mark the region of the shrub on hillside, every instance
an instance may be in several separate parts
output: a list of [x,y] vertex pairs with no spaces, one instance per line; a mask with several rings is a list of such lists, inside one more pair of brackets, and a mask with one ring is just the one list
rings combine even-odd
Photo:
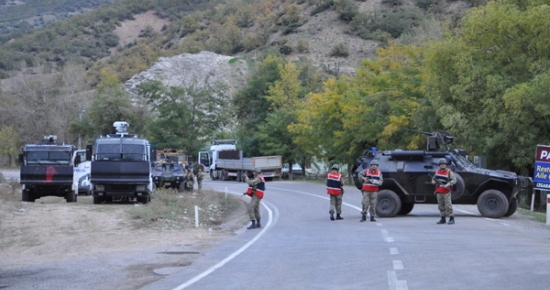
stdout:
[[331,51],[330,52],[330,56],[337,57],[348,57],[349,55],[349,49],[346,44],[342,43],[339,43],[332,47]]
[[307,40],[301,39],[297,41],[297,51],[301,53],[308,52],[309,50],[309,42]]
[[388,32],[393,38],[397,38],[403,33],[418,25],[424,20],[424,13],[416,6],[406,8],[402,7],[389,11],[379,11],[372,15],[368,15],[361,13],[356,16],[350,23],[352,30],[357,31],[360,36],[365,39],[372,39],[372,33],[377,30]]
[[347,22],[350,22],[358,13],[358,5],[354,4],[353,0],[334,0],[334,4],[335,8],[339,15],[339,18]]
[[261,46],[262,44],[262,39],[255,33],[250,33],[245,36],[243,43],[245,50],[250,51],[255,49]]
[[333,4],[334,6],[334,1],[332,0],[324,0],[324,1],[318,4],[317,5],[312,11],[309,15],[313,16],[324,11],[329,9]]

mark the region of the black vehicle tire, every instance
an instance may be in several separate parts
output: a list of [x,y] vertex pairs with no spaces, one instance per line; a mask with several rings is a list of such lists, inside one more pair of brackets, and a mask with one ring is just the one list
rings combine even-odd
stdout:
[[112,203],[113,201],[113,197],[111,196],[106,196],[102,199],[107,203]]
[[213,174],[214,170],[210,170],[210,173],[209,173],[211,180],[214,180],[214,178]]
[[406,215],[410,213],[412,211],[414,207],[414,203],[402,203],[401,209],[400,210],[398,214],[399,215]]
[[492,218],[499,218],[504,216],[507,212],[509,208],[509,204],[507,199],[505,195],[500,191],[491,189],[483,192],[479,197],[477,201],[477,205],[478,209],[482,216]]
[[242,173],[241,171],[237,171],[237,175],[236,180],[239,182],[243,181],[242,180]]
[[23,190],[22,193],[22,201],[24,201],[31,202],[35,200],[30,201],[32,200],[31,199],[32,193],[28,191]]
[[75,202],[76,200],[76,196],[74,191],[71,191],[67,193],[65,198],[67,203],[71,202]]
[[221,170],[221,177],[220,179],[224,181],[228,180],[227,179],[227,174],[226,170]]
[[104,198],[99,196],[93,196],[93,203],[95,204],[99,204],[103,202],[104,200]]
[[464,194],[465,188],[465,183],[462,177],[459,175],[455,173],[455,175],[457,180],[456,184],[453,187],[453,191],[451,194],[451,200],[454,201],[458,199]]
[[376,212],[379,217],[392,217],[398,214],[401,209],[402,204],[400,199],[398,195],[394,192],[390,190],[382,190],[378,192],[377,199]]
[[504,217],[508,217],[512,215],[517,211],[518,207],[518,200],[517,198],[513,198],[509,204],[508,210],[504,216]]

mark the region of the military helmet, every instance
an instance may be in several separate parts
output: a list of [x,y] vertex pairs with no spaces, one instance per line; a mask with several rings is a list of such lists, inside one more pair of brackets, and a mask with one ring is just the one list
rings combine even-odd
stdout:
[[379,164],[378,160],[374,159],[373,159],[370,164],[371,166],[374,165],[379,165]]
[[257,167],[255,167],[254,169],[253,167],[253,172],[261,173],[261,169]]
[[331,168],[332,169],[339,170],[339,165],[337,164],[333,164]]
[[447,164],[447,160],[444,158],[440,158],[439,160],[439,164]]

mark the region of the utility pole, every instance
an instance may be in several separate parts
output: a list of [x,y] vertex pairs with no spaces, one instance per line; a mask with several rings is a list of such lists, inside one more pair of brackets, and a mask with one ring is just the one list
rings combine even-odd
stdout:
[[[79,132],[78,141],[78,148],[80,151],[81,147],[81,136]],[[79,114],[79,125],[80,125],[82,117],[82,114],[86,112],[86,110],[82,110]]]

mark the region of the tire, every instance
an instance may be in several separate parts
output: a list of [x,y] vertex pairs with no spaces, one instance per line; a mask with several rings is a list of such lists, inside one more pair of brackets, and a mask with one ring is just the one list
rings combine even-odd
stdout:
[[478,209],[482,216],[492,218],[499,218],[504,216],[507,212],[509,208],[509,204],[507,198],[502,192],[497,190],[491,189],[483,192],[479,197],[477,201],[477,205]]
[[465,183],[462,177],[459,175],[455,173],[455,174],[457,181],[455,185],[453,187],[453,191],[451,194],[451,200],[454,201],[460,198],[464,194],[465,188]]
[[241,171],[237,171],[237,177],[236,178],[237,182],[241,182],[241,176],[242,178],[241,173],[242,175]]
[[224,181],[228,180],[227,179],[227,174],[226,170],[222,170],[220,171],[221,173],[220,179]]
[[390,190],[382,190],[378,192],[377,199],[376,212],[379,217],[392,217],[398,214],[401,209],[402,204],[400,199],[398,195],[394,192]]
[[504,217],[508,217],[512,215],[517,211],[518,207],[518,200],[517,198],[513,198],[509,204],[508,210],[504,216]]
[[31,199],[31,195],[32,195],[29,191],[23,190],[22,193],[22,201],[31,202],[32,202]]
[[398,214],[399,215],[406,215],[410,213],[413,209],[414,207],[414,203],[402,203],[401,209]]
[[96,204],[101,204],[104,200],[104,198],[99,196],[93,196],[93,203]]
[[65,198],[67,203],[72,202],[76,202],[76,195],[74,191],[69,191],[71,192],[68,192]]
[[213,171],[214,170],[210,170],[210,176],[211,180],[214,180]]

